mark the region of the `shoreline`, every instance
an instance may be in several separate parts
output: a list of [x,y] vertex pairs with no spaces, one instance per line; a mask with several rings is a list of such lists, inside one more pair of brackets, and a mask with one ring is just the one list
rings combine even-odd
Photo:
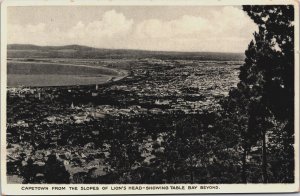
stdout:
[[[128,72],[127,70],[111,68],[102,67],[95,67],[87,65],[78,65],[84,67],[88,67],[98,69],[102,69],[102,68],[111,70],[117,73],[116,75],[109,75],[105,74],[93,75],[89,76],[85,75],[59,74],[7,74],[7,89],[12,88],[38,88],[53,87],[84,86],[97,85],[95,84],[101,85],[113,82],[119,81],[128,76]],[[13,80],[20,80],[27,83],[31,85],[22,85],[17,81]],[[33,82],[35,81],[40,81],[41,84]],[[74,80],[78,82],[78,84],[72,81]],[[68,66],[72,66],[69,63]],[[74,66],[79,66],[75,64]]]

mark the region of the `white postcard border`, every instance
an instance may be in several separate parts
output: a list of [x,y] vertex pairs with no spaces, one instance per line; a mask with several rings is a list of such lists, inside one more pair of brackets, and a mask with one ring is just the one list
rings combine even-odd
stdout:
[[[179,194],[188,193],[192,194],[207,193],[264,193],[287,192],[299,192],[299,2],[294,0],[205,0],[174,0],[170,1],[160,0],[69,0],[71,1],[63,0],[7,0],[1,3],[1,189],[3,195],[38,195],[42,194],[53,195],[58,194],[60,195],[67,194],[71,195],[76,194],[131,194]],[[6,92],[7,72],[6,67],[7,33],[6,29],[7,23],[7,7],[12,6],[108,6],[121,5],[159,6],[163,5],[176,6],[198,6],[227,5],[251,5],[253,4],[259,5],[292,4],[295,6],[295,147],[295,183],[291,184],[172,184],[144,185],[123,184],[119,185],[114,184],[109,185],[83,184],[85,185],[73,184],[62,185],[32,184],[7,184],[6,169]],[[145,190],[149,187],[169,187],[168,190]],[[29,187],[36,187],[32,189],[40,189],[37,187],[47,187],[48,190],[23,190],[32,188]],[[81,187],[94,187],[100,190],[81,190]],[[121,190],[111,190],[119,186],[126,187],[127,191]],[[171,189],[171,186],[185,187],[185,190]],[[142,190],[129,190],[130,187],[134,187],[137,189],[142,187]],[[188,186],[197,186],[197,189],[188,189]],[[58,190],[57,187],[65,187],[65,190]],[[70,187],[77,187],[78,190],[70,190]],[[208,189],[216,186],[219,188]]]

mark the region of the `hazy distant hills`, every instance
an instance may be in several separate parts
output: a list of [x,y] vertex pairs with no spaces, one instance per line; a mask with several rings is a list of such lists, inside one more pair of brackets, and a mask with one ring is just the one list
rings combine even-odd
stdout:
[[114,59],[127,58],[148,58],[171,59],[182,59],[205,60],[218,60],[222,61],[239,60],[244,60],[244,54],[240,53],[228,53],[206,52],[180,52],[158,51],[135,50],[123,49],[108,49],[96,48],[78,45],[54,46],[41,46],[25,44],[11,44],[7,46],[8,58],[78,58],[105,59],[110,58]]
[[89,50],[94,49],[91,47],[83,46],[79,45],[75,45],[57,46],[42,46],[27,44],[9,44],[7,47],[8,50],[62,50],[66,49],[81,50]]

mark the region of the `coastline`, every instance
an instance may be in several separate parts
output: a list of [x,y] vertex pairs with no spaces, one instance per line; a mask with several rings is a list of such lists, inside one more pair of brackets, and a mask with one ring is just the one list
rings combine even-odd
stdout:
[[[103,74],[93,75],[85,74],[87,75],[67,74],[7,74],[8,77],[7,82],[7,88],[33,87],[48,87],[71,86],[84,86],[88,85],[103,84],[118,81],[128,76],[128,71],[121,69],[110,68],[85,65],[80,65],[74,64],[77,67],[81,66],[82,67],[86,67],[94,69],[106,69],[112,71],[116,73],[116,75]],[[72,64],[59,64],[63,66],[65,65],[72,66]]]

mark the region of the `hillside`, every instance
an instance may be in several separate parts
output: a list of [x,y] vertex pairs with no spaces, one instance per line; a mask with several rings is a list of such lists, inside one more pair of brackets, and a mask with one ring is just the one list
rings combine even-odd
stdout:
[[135,50],[121,49],[110,49],[94,48],[85,46],[77,45],[55,46],[44,46],[16,44],[12,44],[7,46],[8,58],[78,58],[105,59],[110,58],[114,59],[127,58],[148,58],[171,59],[179,59],[202,60],[218,60],[222,61],[231,60],[244,60],[244,54],[238,53],[229,53],[207,52],[180,52],[158,51]]

